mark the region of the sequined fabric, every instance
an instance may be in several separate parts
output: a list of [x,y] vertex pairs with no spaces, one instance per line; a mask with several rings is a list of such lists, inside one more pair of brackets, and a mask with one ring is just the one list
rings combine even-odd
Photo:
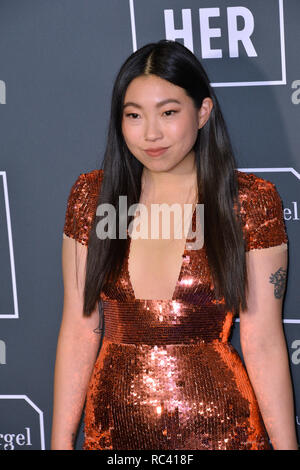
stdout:
[[[240,357],[228,340],[234,320],[232,312],[225,311],[224,302],[216,300],[213,294],[212,281],[204,246],[199,250],[184,251],[181,270],[172,300],[143,300],[135,298],[128,271],[129,239],[126,255],[118,281],[114,284],[106,283],[101,294],[104,310],[104,333],[103,342],[89,382],[85,410],[85,434],[84,449],[117,450],[147,449],[158,450],[168,449],[215,450],[266,450],[271,449],[257,401],[245,368]],[[275,186],[270,182],[259,177],[236,170],[239,183],[239,196],[246,251],[279,245],[287,242],[280,198]],[[64,230],[65,235],[87,245],[103,174],[102,169],[80,175],[72,188],[68,201]]]

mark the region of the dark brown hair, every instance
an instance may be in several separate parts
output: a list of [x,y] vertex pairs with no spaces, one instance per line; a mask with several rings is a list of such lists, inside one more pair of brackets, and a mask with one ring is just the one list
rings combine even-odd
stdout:
[[[228,133],[218,101],[203,67],[194,54],[181,44],[174,41],[162,40],[144,46],[131,55],[122,66],[116,78],[112,92],[111,109],[106,148],[102,166],[104,173],[98,204],[110,202],[116,209],[116,226],[119,227],[119,195],[127,195],[127,207],[139,202],[141,191],[141,178],[143,166],[130,152],[124,140],[121,128],[124,98],[128,86],[134,78],[147,74],[153,74],[184,89],[193,100],[196,108],[200,108],[205,97],[210,97],[214,104],[208,121],[199,131],[194,147],[197,172],[199,203],[204,203],[205,248],[213,279],[217,299],[224,297],[227,309],[238,315],[241,308],[247,309],[246,300],[247,276],[245,256],[245,247],[239,215],[238,187],[237,176],[235,171],[236,165]],[[126,239],[101,239],[97,237],[95,228],[99,218],[95,217],[89,238],[84,295],[84,315],[89,316],[94,309],[105,281],[117,278],[125,256]],[[127,216],[127,228],[131,218]]]

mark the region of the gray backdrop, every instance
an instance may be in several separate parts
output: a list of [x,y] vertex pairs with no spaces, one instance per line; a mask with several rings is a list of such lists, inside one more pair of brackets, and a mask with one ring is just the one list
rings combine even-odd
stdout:
[[[230,130],[239,170],[252,172],[275,183],[283,201],[285,221],[289,240],[289,272],[283,319],[295,395],[297,431],[300,427],[300,301],[299,205],[300,169],[299,146],[300,79],[299,58],[300,30],[299,26],[300,0],[191,0],[187,2],[183,0],[0,0],[0,137],[1,141],[0,166],[0,247],[1,252],[0,275],[1,286],[0,313],[0,449],[49,449],[53,398],[53,382],[56,347],[63,305],[63,289],[61,267],[61,242],[67,198],[72,185],[79,174],[99,168],[103,157],[113,82],[122,63],[133,51],[150,41],[166,38],[182,41],[202,60],[219,99]],[[239,341],[239,320],[233,326],[232,343],[242,357]],[[81,448],[83,437],[81,425],[77,447]]]

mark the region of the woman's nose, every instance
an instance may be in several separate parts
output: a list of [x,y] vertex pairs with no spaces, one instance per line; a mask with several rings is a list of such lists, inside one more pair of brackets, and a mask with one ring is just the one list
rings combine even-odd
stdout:
[[153,119],[154,120],[149,120],[146,122],[145,127],[144,134],[145,140],[155,140],[161,138],[163,134],[162,133],[161,129],[157,120]]

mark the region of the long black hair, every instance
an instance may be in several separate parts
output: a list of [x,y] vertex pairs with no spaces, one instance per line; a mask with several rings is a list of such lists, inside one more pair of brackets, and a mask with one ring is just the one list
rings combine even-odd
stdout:
[[[214,105],[207,123],[199,130],[194,147],[197,172],[198,202],[204,204],[205,248],[213,280],[216,298],[225,301],[226,308],[237,315],[241,309],[246,309],[246,290],[248,285],[243,234],[239,214],[238,185],[235,160],[228,133],[219,104],[203,66],[191,51],[178,42],[165,40],[143,46],[131,55],[123,64],[116,78],[112,92],[111,109],[106,148],[102,166],[103,178],[97,204],[110,203],[116,208],[116,226],[119,227],[119,195],[126,195],[128,207],[139,202],[141,190],[142,163],[131,154],[124,140],[121,127],[122,123],[124,96],[131,81],[138,76],[153,74],[184,89],[193,100],[196,108],[200,108],[205,97],[210,97]],[[113,280],[117,278],[123,262],[126,248],[126,239],[118,238],[98,238],[95,227],[100,218],[95,217],[89,238],[84,295],[83,316],[89,316],[95,308],[106,280]],[[128,225],[132,216],[126,216]]]

